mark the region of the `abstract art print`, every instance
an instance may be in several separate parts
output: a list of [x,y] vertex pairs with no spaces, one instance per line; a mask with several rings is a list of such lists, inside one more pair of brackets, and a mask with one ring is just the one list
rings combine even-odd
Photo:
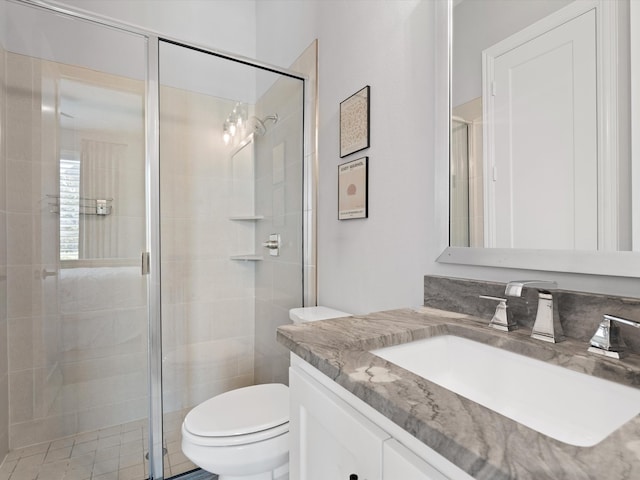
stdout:
[[363,157],[338,166],[338,219],[341,220],[363,218],[368,218],[368,157]]
[[370,138],[369,129],[370,117],[369,86],[366,86],[340,103],[340,157],[342,158],[350,154],[364,149],[370,147]]

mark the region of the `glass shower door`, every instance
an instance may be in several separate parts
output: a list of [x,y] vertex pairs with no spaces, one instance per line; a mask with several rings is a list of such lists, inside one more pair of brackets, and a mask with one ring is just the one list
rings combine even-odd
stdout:
[[[288,310],[303,303],[303,80],[175,43],[160,41],[160,177],[161,247],[164,435],[168,453],[164,468],[168,477],[196,468],[180,450],[180,427],[187,412],[200,403],[225,391],[258,383],[287,382],[288,352],[276,343],[276,327],[289,322]],[[279,235],[279,250],[262,247],[272,235]]]
[[[17,460],[15,476],[64,474],[67,478],[145,478],[147,407],[147,282],[140,269],[140,254],[145,248],[145,112],[146,38],[23,4],[3,1],[4,42],[0,53],[6,66],[2,87],[6,103],[6,151],[7,319],[9,429],[10,458]],[[29,465],[29,473],[20,471],[21,465]]]

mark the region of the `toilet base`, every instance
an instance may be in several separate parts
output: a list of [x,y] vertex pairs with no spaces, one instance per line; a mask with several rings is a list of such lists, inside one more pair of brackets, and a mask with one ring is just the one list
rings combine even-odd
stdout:
[[218,476],[218,480],[289,480],[289,465],[288,463],[275,469],[274,471],[261,473],[252,475],[242,476],[220,475]]
[[263,473],[254,475],[244,476],[235,476],[223,475],[218,477],[218,480],[273,480],[273,475],[269,472]]

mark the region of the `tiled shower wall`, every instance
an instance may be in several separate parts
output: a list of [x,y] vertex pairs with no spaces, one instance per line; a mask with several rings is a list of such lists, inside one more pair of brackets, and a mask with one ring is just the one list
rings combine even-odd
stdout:
[[[7,300],[10,447],[14,448],[144,417],[146,413],[146,300],[145,281],[139,270],[139,255],[144,239],[144,167],[142,117],[140,113],[140,135],[113,137],[113,132],[97,130],[86,132],[76,129],[72,135],[63,135],[55,107],[57,103],[60,77],[71,78],[78,82],[139,92],[142,100],[143,84],[78,68],[11,53],[6,53],[6,108],[8,119],[6,127]],[[58,194],[59,149],[76,148],[83,141],[117,142],[124,145],[124,154],[105,169],[96,165],[95,176],[111,175],[115,180],[113,190],[105,193],[114,198],[114,213],[103,220],[101,227],[108,228],[111,256],[60,262],[58,250],[58,215],[51,212],[49,195]],[[87,237],[87,244],[105,241],[101,237]],[[78,144],[66,144],[66,138],[73,138]],[[85,189],[84,196],[94,196],[92,191]]]
[[256,210],[266,218],[258,223],[256,229],[256,250],[260,251],[262,242],[266,241],[271,233],[280,233],[282,245],[279,256],[270,256],[265,252],[264,261],[258,262],[256,269],[256,316],[255,369],[256,383],[288,383],[288,372],[289,358],[288,351],[276,342],[276,327],[289,323],[289,309],[302,306],[303,298],[303,236],[302,224],[303,216],[303,139],[301,133],[301,126],[303,122],[303,86],[301,81],[281,76],[260,99],[256,107],[256,114],[260,119],[277,113],[279,119],[276,124],[267,123],[267,134],[256,139]]
[[8,450],[9,437],[8,414],[9,416],[8,377],[7,336],[7,281],[6,220],[6,169],[6,143],[5,139],[6,123],[5,113],[6,109],[5,63],[6,53],[0,44],[0,189],[2,193],[0,197],[0,459],[4,458]]
[[[0,358],[0,452],[51,439],[146,417],[146,281],[140,274],[138,256],[144,242],[144,168],[142,139],[114,137],[108,132],[86,132],[60,136],[57,114],[42,107],[56,102],[56,79],[63,73],[80,81],[99,82],[98,73],[6,52],[6,67],[6,111],[12,122],[1,121],[3,143],[0,173],[6,172],[6,195],[0,201],[0,229],[6,232],[7,254],[0,250],[0,296],[7,296],[0,314],[0,346],[7,345],[8,359]],[[275,345],[275,326],[288,322],[288,308],[301,305],[301,254],[298,246],[301,234],[301,153],[299,97],[278,108],[281,122],[261,148],[270,156],[258,178],[270,185],[267,201],[269,221],[257,235],[254,223],[231,221],[228,216],[233,213],[231,147],[223,146],[221,127],[234,102],[176,89],[162,88],[162,276],[165,412],[188,408],[226,390],[254,383],[254,355],[265,361],[260,381],[286,381],[286,352],[269,350]],[[126,143],[126,153],[115,166],[114,212],[108,220],[116,225],[110,237],[112,257],[61,264],[58,252],[58,218],[50,209],[48,194],[58,193],[58,152],[68,138],[81,143],[82,140]],[[229,256],[254,250],[266,233],[283,225],[288,243],[279,264],[268,264],[266,282],[256,284],[256,263],[231,261]],[[281,147],[288,173],[274,187],[272,153]],[[263,100],[261,115],[272,113],[272,102],[289,97],[277,84]],[[263,285],[269,290],[260,306],[255,306]],[[261,346],[254,351],[255,328],[260,329]],[[122,80],[111,76],[108,80],[117,86]],[[256,325],[257,314],[267,316]],[[293,207],[277,203],[286,199]]]
[[[60,367],[56,360],[45,353],[55,350],[60,320],[56,297],[57,279],[52,276],[42,278],[40,272],[56,272],[58,267],[55,253],[56,237],[55,222],[46,212],[48,207],[43,192],[55,193],[53,180],[54,164],[51,154],[56,145],[43,142],[41,134],[50,125],[43,125],[41,75],[43,63],[33,58],[6,52],[7,121],[6,140],[7,162],[6,192],[7,198],[7,293],[8,327],[8,367],[10,388],[9,411],[10,446],[17,447],[34,443],[41,438],[34,430],[37,422],[42,422],[42,438],[55,428],[45,412],[45,390],[48,398],[55,397],[61,386]],[[66,419],[60,419],[60,424],[66,424]],[[48,326],[46,334],[41,327]],[[68,433],[63,426],[62,434]]]
[[232,145],[225,146],[222,139],[222,127],[235,102],[171,87],[163,86],[161,90],[160,112],[161,118],[161,217],[164,410],[168,412],[189,408],[215,395],[231,389],[253,384],[254,298],[255,262],[233,261],[229,256],[247,253],[253,249],[254,222],[230,221],[230,215],[253,213],[236,211],[231,201],[233,192]]

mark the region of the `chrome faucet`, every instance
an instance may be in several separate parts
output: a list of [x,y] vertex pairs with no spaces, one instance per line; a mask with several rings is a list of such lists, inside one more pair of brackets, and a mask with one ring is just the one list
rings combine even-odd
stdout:
[[562,341],[564,337],[562,327],[560,323],[557,303],[553,299],[552,291],[557,288],[557,283],[552,281],[528,280],[522,281],[513,281],[508,283],[505,289],[505,295],[515,297],[521,297],[523,288],[536,288],[538,291],[538,304],[536,316],[531,336],[532,338],[552,343],[556,343]]
[[494,314],[489,324],[490,327],[503,331],[509,332],[517,329],[517,325],[512,316],[510,310],[508,310],[507,299],[503,298],[485,295],[480,295],[479,298],[497,301],[498,303]]
[[600,354],[605,356],[619,359],[624,357],[626,346],[620,335],[619,328],[615,323],[621,323],[635,327],[640,329],[640,322],[635,321],[611,315],[605,314],[596,332],[590,340],[589,352]]

